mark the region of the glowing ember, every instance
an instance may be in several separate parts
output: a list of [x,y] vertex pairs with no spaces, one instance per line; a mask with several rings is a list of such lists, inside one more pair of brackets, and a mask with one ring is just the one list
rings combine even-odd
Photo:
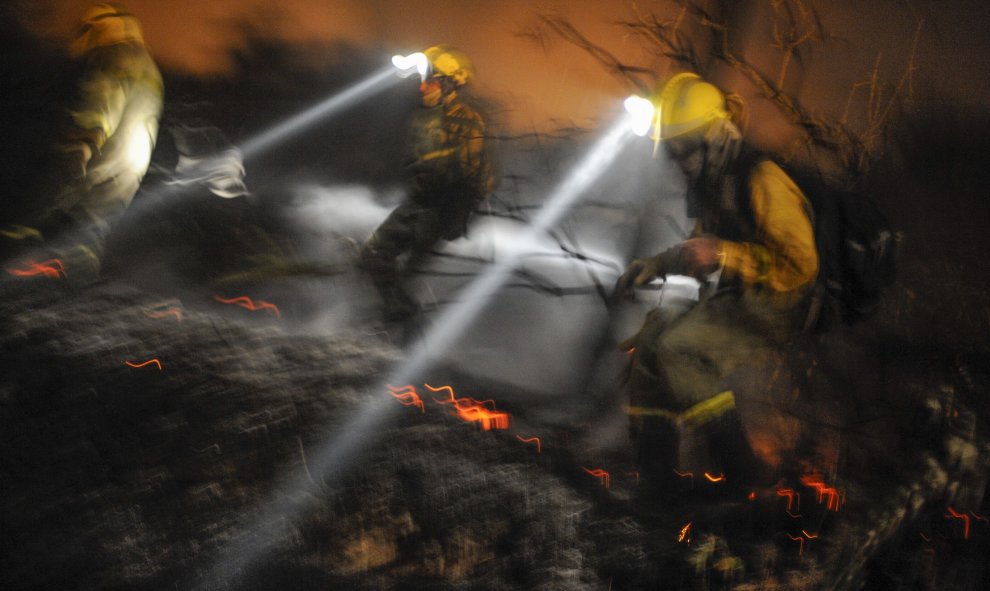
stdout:
[[725,480],[724,474],[720,473],[718,476],[714,476],[706,472],[704,474],[705,478],[711,482],[716,483],[721,482]]
[[[505,430],[509,428],[510,420],[510,414],[495,410],[495,405],[493,400],[480,401],[469,397],[456,398],[452,388],[448,386],[434,387],[428,384],[423,385],[433,392],[447,391],[449,399],[440,400],[434,399],[435,402],[442,404],[453,404],[458,417],[467,422],[477,422],[485,432],[493,429],[500,430]],[[491,404],[491,409],[487,408],[485,404]]]
[[147,366],[151,364],[155,364],[161,372],[163,369],[161,362],[156,358],[143,362],[139,363],[135,363],[130,361],[124,361],[125,364],[133,368],[139,368]]
[[827,486],[819,475],[814,474],[802,476],[800,479],[803,485],[816,490],[818,494],[818,504],[822,503],[828,497],[827,506],[827,510],[832,510],[838,512],[841,505],[844,501],[844,493],[836,488]]
[[42,275],[54,279],[63,278],[67,277],[64,265],[60,259],[52,259],[39,263],[34,263],[33,261],[26,263],[24,268],[18,269],[6,269],[9,275],[19,277],[30,277]]
[[818,538],[818,534],[810,534],[805,530],[801,530],[802,534],[808,539],[814,539]]
[[535,441],[536,447],[537,454],[541,453],[541,442],[539,437],[533,436],[535,437],[525,438],[521,436],[517,435],[516,434],[516,438],[520,441],[524,443],[534,443]]
[[673,468],[673,472],[679,477],[684,478],[690,478],[693,480],[694,476],[692,472],[681,472]]
[[684,526],[683,526],[679,533],[677,541],[679,543],[685,542],[690,544],[690,530],[693,522],[689,522]]
[[789,538],[794,541],[798,541],[799,543],[799,556],[804,554],[803,553],[803,545],[805,538],[800,536],[796,537],[792,536],[789,534],[787,534],[788,538]]
[[594,470],[583,467],[582,468],[585,472],[592,476],[600,479],[602,485],[606,488],[610,488],[610,474],[602,469],[594,469]]
[[390,395],[397,399],[402,404],[406,406],[416,406],[421,409],[421,413],[425,413],[425,405],[412,385],[409,385],[399,388],[389,385],[387,385]]
[[793,502],[795,498],[797,498],[798,504],[798,508],[800,508],[800,494],[789,488],[781,488],[776,490],[777,496],[787,497],[787,510],[789,513],[793,506]]
[[145,311],[145,315],[153,319],[159,319],[168,316],[174,316],[176,320],[181,322],[182,318],[182,311],[178,308],[173,307],[162,310]]
[[963,513],[959,513],[951,507],[948,507],[949,514],[945,515],[948,519],[949,517],[962,520],[964,525],[964,539],[969,539],[970,522],[969,515]]
[[242,296],[228,299],[214,294],[213,299],[224,304],[228,304],[237,305],[251,311],[268,310],[273,313],[276,318],[280,318],[280,312],[277,306],[269,302],[259,300],[256,302],[247,296]]
[[756,500],[757,496],[755,490],[753,490],[747,495],[747,499],[752,502]]

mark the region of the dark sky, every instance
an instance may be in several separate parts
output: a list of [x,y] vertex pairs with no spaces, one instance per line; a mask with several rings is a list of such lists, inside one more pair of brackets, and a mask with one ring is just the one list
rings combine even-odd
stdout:
[[[672,14],[672,1],[538,0],[228,0],[131,0],[123,3],[142,20],[149,45],[160,62],[169,67],[202,73],[222,71],[227,66],[225,49],[240,41],[230,23],[233,18],[252,20],[294,42],[344,40],[389,54],[423,48],[436,43],[448,43],[464,49],[475,60],[479,76],[477,90],[514,108],[506,123],[518,129],[543,128],[553,119],[589,124],[612,109],[630,91],[581,53],[559,41],[546,51],[518,34],[535,24],[539,12],[556,11],[567,16],[588,36],[631,63],[652,66],[640,42],[614,23],[635,16],[634,10]],[[990,35],[990,9],[984,0],[815,0],[835,40],[809,64],[804,86],[813,86],[820,108],[835,109],[845,102],[850,86],[865,79],[879,56],[881,77],[894,83],[904,70],[918,23],[923,21],[914,78],[916,89],[927,90],[926,85],[966,102],[990,106]],[[50,36],[69,37],[89,0],[20,0],[33,29]],[[766,1],[750,0],[745,34],[748,54],[759,57],[767,43]],[[773,71],[775,56],[765,63]]]

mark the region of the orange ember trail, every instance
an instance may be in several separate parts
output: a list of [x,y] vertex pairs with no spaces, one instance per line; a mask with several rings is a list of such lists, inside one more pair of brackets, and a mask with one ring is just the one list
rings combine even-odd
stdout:
[[29,262],[23,269],[6,269],[7,273],[13,276],[20,277],[29,277],[42,275],[54,279],[63,278],[67,277],[64,265],[60,259],[52,259],[39,263]]
[[390,395],[397,399],[402,404],[406,406],[416,406],[421,409],[421,413],[425,413],[425,405],[412,385],[409,385],[399,388],[389,385],[387,385]]
[[[434,392],[444,391],[448,392],[450,400],[433,400],[440,404],[453,404],[458,417],[467,422],[478,422],[484,431],[493,430],[508,430],[510,422],[510,415],[505,412],[495,410],[495,404],[493,400],[480,401],[469,397],[455,398],[452,387],[448,386],[434,387],[429,384],[424,384],[425,387]],[[491,409],[487,408],[485,404],[491,404]]]
[[689,478],[693,479],[694,476],[692,472],[681,472],[673,468],[673,472],[678,476],[682,478]]
[[803,537],[796,537],[792,536],[789,534],[786,535],[792,540],[800,542],[799,543],[799,556],[803,555],[803,546],[805,538]]
[[681,543],[686,540],[689,545],[690,543],[690,539],[689,535],[691,526],[693,522],[689,522],[680,530],[677,542]]
[[606,489],[610,488],[610,474],[602,469],[596,469],[592,470],[585,467],[581,467],[585,472],[592,476],[600,479],[602,484]]
[[789,488],[782,488],[776,490],[777,496],[787,497],[787,509],[788,513],[792,509],[794,498],[797,497],[798,503],[798,509],[800,509],[800,494],[796,492]]
[[153,319],[157,319],[162,318],[166,316],[174,316],[178,322],[182,322],[182,310],[173,307],[165,310],[151,311],[145,311],[145,315]]
[[704,476],[711,482],[716,483],[721,482],[725,480],[724,474],[721,473],[717,476],[713,476],[706,472],[705,471]]
[[161,372],[163,369],[161,362],[156,358],[144,362],[140,363],[134,363],[130,361],[124,361],[125,364],[133,368],[140,368],[154,363],[158,368]]
[[516,438],[520,441],[524,443],[534,443],[535,441],[536,447],[537,454],[541,453],[541,442],[539,437],[533,436],[535,437],[525,438],[521,436],[517,435],[516,434]]
[[815,489],[818,494],[818,503],[822,503],[825,497],[828,495],[827,510],[832,510],[838,512],[841,505],[844,501],[844,493],[836,488],[827,486],[819,475],[813,474],[803,476],[799,479],[804,485]]
[[227,299],[215,294],[213,298],[220,303],[237,305],[251,311],[268,310],[272,312],[276,318],[280,318],[280,312],[277,306],[269,302],[263,300],[253,301],[249,296],[243,296]]
[[949,514],[946,515],[947,519],[949,517],[963,520],[964,526],[964,539],[969,539],[970,523],[969,515],[963,513],[959,513],[950,506],[948,508]]

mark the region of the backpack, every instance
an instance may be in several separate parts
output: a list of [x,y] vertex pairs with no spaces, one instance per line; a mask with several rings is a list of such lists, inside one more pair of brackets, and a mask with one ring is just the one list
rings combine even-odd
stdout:
[[[804,327],[804,331],[821,331],[840,323],[851,324],[870,317],[879,309],[882,293],[896,279],[897,236],[874,200],[865,194],[840,188],[828,182],[820,174],[799,172],[778,163],[801,190],[811,205],[819,265],[819,271]],[[768,157],[761,153],[744,151],[737,163],[738,182],[746,183],[753,168]],[[737,189],[737,195],[749,194]]]
[[805,195],[813,209],[816,244],[819,257],[819,272],[805,330],[821,330],[840,322],[851,323],[871,317],[879,309],[883,290],[891,285],[896,278],[897,236],[873,199],[865,194],[840,188],[828,183],[819,175],[801,175],[785,169]]

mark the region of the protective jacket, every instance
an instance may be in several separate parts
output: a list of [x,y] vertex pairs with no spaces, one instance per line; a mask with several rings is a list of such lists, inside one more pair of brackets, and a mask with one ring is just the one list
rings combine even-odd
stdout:
[[813,224],[813,213],[807,199],[791,178],[773,161],[745,152],[738,159],[733,172],[724,176],[717,195],[703,194],[695,197],[696,235],[707,234],[717,237],[722,266],[721,282],[726,285],[759,290],[772,295],[776,304],[795,304],[814,283],[819,267]]
[[131,15],[115,14],[82,33],[73,46],[82,70],[76,103],[71,112],[72,126],[63,139],[61,148],[68,153],[85,151],[93,155],[84,164],[84,171],[66,170],[61,173],[64,179],[55,200],[55,209],[80,222],[105,226],[129,206],[149,165],[158,130],[163,104],[163,82],[158,68],[144,45],[136,20]]
[[442,220],[445,237],[463,234],[469,215],[478,201],[490,191],[492,184],[492,172],[484,141],[485,123],[478,113],[456,98],[435,107],[419,109],[411,127],[410,150],[408,169],[411,177],[412,200],[418,205],[438,210]]

